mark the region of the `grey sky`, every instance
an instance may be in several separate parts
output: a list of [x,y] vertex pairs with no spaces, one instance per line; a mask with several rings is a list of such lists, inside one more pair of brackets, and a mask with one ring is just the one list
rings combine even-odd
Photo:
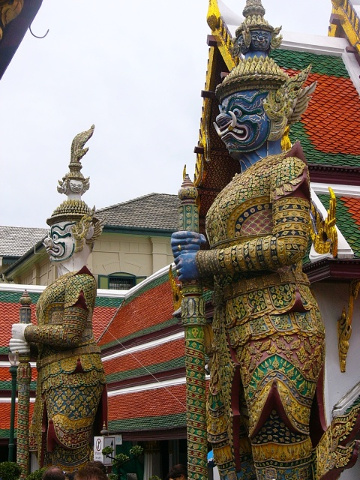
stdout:
[[[209,32],[206,22],[208,0],[106,0],[45,0],[32,26],[33,34],[40,36],[50,29],[45,39],[36,39],[28,32],[0,84],[0,100],[2,108],[0,127],[2,135],[0,189],[1,225],[46,227],[46,219],[65,197],[56,192],[57,181],[68,171],[70,146],[74,135],[96,124],[94,135],[88,143],[89,152],[83,159],[83,174],[90,177],[90,189],[82,198],[92,207],[102,208],[152,192],[176,194],[181,182],[183,165],[187,163],[188,171],[192,176],[195,160],[193,149],[197,142],[202,103],[200,92],[204,85],[207,57],[206,37]],[[331,11],[331,0],[263,0],[267,20],[274,26],[282,25],[283,30],[326,35]],[[232,9],[241,15],[245,0],[223,0]]]

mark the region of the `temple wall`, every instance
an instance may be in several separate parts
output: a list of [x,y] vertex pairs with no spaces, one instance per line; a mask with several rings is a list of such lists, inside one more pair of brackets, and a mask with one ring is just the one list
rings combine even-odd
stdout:
[[[325,376],[325,405],[328,425],[332,418],[332,409],[360,380],[360,300],[359,298],[354,302],[353,329],[347,359],[346,372],[342,373],[340,369],[338,350],[338,343],[337,322],[341,314],[344,306],[348,312],[349,292],[349,283],[318,282],[312,285],[312,289],[319,304],[326,330],[326,353]],[[358,480],[360,477],[360,462],[358,461],[354,467],[342,473],[341,480]]]
[[[93,251],[89,257],[87,265],[97,280],[99,275],[107,276],[113,273],[121,272],[130,274],[140,277],[147,277],[173,262],[169,236],[152,236],[145,234],[138,235],[130,234],[108,233],[103,233],[95,243]],[[56,267],[50,264],[47,254],[43,250],[41,254],[36,253],[30,258],[29,262],[25,264],[14,274],[13,279],[16,284],[36,285],[48,285],[54,281],[57,277]]]
[[346,372],[342,373],[340,369],[338,350],[338,345],[337,322],[345,306],[348,311],[349,293],[349,283],[337,283],[319,282],[312,285],[312,289],[319,304],[326,330],[326,359],[325,374],[326,378],[325,387],[325,401],[327,418],[328,424],[331,419],[331,415],[332,407],[342,399],[360,380],[360,308],[360,299],[357,299],[354,305],[353,328],[347,360]]
[[173,259],[171,251],[169,237],[141,235],[110,234],[104,233],[95,244],[89,263],[89,267],[94,274],[99,275],[108,275],[115,272],[124,272],[133,274],[137,276],[148,276],[167,265],[171,263]]

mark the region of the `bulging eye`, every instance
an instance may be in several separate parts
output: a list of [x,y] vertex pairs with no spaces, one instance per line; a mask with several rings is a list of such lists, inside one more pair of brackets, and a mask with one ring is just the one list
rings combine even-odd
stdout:
[[238,117],[241,117],[242,113],[240,109],[236,108],[232,110],[234,114]]

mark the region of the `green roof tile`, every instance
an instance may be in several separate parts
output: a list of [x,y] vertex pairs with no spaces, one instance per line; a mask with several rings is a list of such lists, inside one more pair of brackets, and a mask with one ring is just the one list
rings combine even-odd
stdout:
[[179,368],[185,367],[185,358],[183,355],[182,357],[176,358],[170,361],[151,365],[147,365],[143,367],[136,369],[114,373],[107,375],[106,378],[108,384],[111,383],[120,381],[131,378],[137,378],[142,376],[151,374],[155,374],[159,372],[164,372]]
[[297,70],[302,70],[311,65],[311,69],[312,73],[315,73],[339,77],[349,78],[349,75],[345,67],[341,57],[326,55],[321,55],[312,53],[278,49],[271,52],[271,57],[283,68]]
[[300,140],[306,159],[309,164],[335,166],[344,166],[360,167],[360,156],[339,153],[337,154],[325,153],[315,149],[308,135],[305,130],[303,122],[298,122],[291,127],[290,137],[293,144],[296,140]]
[[113,421],[109,421],[109,429],[110,433],[117,432],[123,432],[137,430],[137,431],[150,430],[169,429],[186,426],[186,413],[182,413],[178,414],[152,417],[130,418],[119,420]]

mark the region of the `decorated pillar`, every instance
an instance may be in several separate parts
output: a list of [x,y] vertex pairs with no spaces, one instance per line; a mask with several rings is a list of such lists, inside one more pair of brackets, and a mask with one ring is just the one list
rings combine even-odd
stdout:
[[[29,472],[29,417],[30,395],[31,370],[30,361],[30,351],[27,353],[20,353],[17,373],[18,391],[18,411],[17,434],[17,464],[21,467],[22,471],[20,479],[22,480],[26,478]],[[31,324],[31,299],[26,290],[25,290],[20,300],[20,323],[27,324]]]
[[[188,463],[188,480],[202,480],[207,477],[207,443],[206,418],[205,349],[205,342],[204,327],[206,323],[204,304],[201,285],[196,281],[182,282],[182,292],[183,298],[181,306],[181,317],[185,331],[186,392],[187,414],[187,441]],[[185,172],[184,180],[178,194],[182,204],[179,209],[179,228],[184,231],[199,232],[199,215],[196,203],[197,195],[197,189]]]

